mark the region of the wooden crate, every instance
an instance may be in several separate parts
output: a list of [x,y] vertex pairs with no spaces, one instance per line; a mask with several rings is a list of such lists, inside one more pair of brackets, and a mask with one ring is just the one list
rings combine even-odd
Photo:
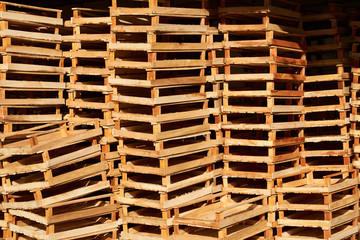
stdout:
[[303,164],[306,164],[316,171],[333,171],[346,170],[350,168],[350,160],[351,152],[349,146],[350,137],[348,133],[349,122],[349,114],[350,106],[348,101],[350,96],[350,79],[349,70],[350,62],[347,56],[350,46],[344,38],[347,36],[346,15],[341,5],[329,4],[328,8],[317,8],[303,16],[304,26],[307,42],[307,58],[309,59],[306,71],[306,80],[304,86],[304,100],[306,125],[305,134],[305,142],[302,157]]
[[[299,234],[294,230],[286,230],[285,237],[298,234],[301,235],[304,228],[318,228],[322,230],[324,239],[333,238],[332,233],[335,239],[349,238],[354,239],[358,229],[359,204],[358,181],[358,169],[326,175],[322,178],[314,178],[312,170],[304,170],[304,172],[298,175],[291,175],[277,179],[278,206],[279,210],[278,229],[278,237],[282,240],[282,228],[285,227],[299,228]],[[318,238],[318,231],[311,231],[311,237]]]
[[49,124],[17,132],[3,134],[2,138],[4,143],[0,150],[2,165],[0,170],[3,183],[0,189],[4,200],[2,207],[10,217],[8,222],[9,230],[5,233],[8,237],[11,232],[16,236],[24,235],[36,239],[76,239],[96,235],[103,235],[111,239],[117,239],[118,228],[121,223],[117,216],[119,206],[107,180],[107,172],[109,167],[98,143],[103,132],[98,123],[93,127],[81,125],[69,127],[65,125],[58,127],[54,124]]
[[91,119],[99,119],[102,125],[111,125],[111,112],[114,108],[114,104],[111,100],[112,89],[108,81],[110,73],[108,66],[108,61],[110,56],[109,47],[109,43],[111,39],[110,28],[111,22],[110,11],[81,8],[73,8],[73,16],[70,21],[65,21],[65,27],[73,28],[73,35],[67,36],[62,36],[62,40],[66,43],[72,43],[72,50],[64,52],[64,56],[71,59],[70,78],[70,83],[66,84],[69,93],[69,97],[66,104],[69,109],[69,114],[66,118],[71,122],[77,123]]
[[61,37],[59,34],[59,28],[63,25],[63,21],[61,17],[61,10],[49,9],[5,2],[1,2],[1,14],[0,21],[2,22],[1,35],[1,50],[2,56],[0,65],[1,71],[1,110],[2,122],[8,125],[6,129],[12,129],[12,124],[21,124],[44,123],[58,121],[62,121],[61,107],[65,105],[65,101],[63,97],[63,92],[65,88],[64,77],[66,71],[64,68],[64,61],[60,47],[61,41]]
[[208,203],[203,203],[202,206],[196,206],[183,210],[178,208],[174,218],[174,235],[169,239],[202,239],[206,240],[215,239],[247,239],[254,236],[261,236],[265,239],[271,239],[272,235],[272,224],[267,218],[267,213],[274,211],[269,204],[266,196],[261,196],[255,197],[247,195],[238,195],[230,196],[226,194],[220,198]]

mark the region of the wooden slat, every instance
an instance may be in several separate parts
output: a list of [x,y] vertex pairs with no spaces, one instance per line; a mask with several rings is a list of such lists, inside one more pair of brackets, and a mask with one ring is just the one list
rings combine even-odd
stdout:
[[1,11],[0,14],[0,19],[3,20],[9,21],[24,22],[36,23],[52,25],[57,26],[62,26],[63,24],[63,19],[59,18],[56,18],[41,16],[32,15],[28,14],[24,14],[13,12],[9,12]]

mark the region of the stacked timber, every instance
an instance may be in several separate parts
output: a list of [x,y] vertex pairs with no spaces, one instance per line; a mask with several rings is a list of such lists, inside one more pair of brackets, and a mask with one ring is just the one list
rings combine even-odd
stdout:
[[[221,121],[222,103],[222,93],[224,76],[223,72],[223,68],[224,64],[223,57],[224,54],[222,40],[223,42],[223,34],[218,31],[209,31],[208,34],[207,46],[208,52],[208,68],[206,72],[207,76],[206,92],[208,101],[209,101],[208,108],[210,112],[210,119],[209,117],[210,128],[212,132],[212,137],[218,139],[222,139]],[[210,2],[206,2],[207,8],[210,14],[206,20],[206,24],[211,27],[217,28],[218,25],[221,20],[217,10],[217,5],[213,6]]]
[[321,178],[314,177],[313,171],[308,169],[297,175],[293,174],[277,179],[278,206],[279,215],[276,239],[282,240],[295,239],[355,239],[359,231],[358,221],[359,211],[358,173],[357,169],[326,175]]
[[73,8],[73,16],[70,21],[65,21],[65,27],[71,27],[73,30],[73,35],[62,37],[64,43],[68,42],[72,44],[72,50],[64,52],[64,56],[71,59],[70,78],[70,83],[67,84],[69,95],[65,105],[69,108],[69,114],[66,119],[72,123],[86,122],[90,120],[99,119],[102,125],[108,125],[111,119],[111,115],[114,105],[111,101],[110,94],[112,93],[112,89],[108,82],[110,72],[107,67],[107,63],[110,55],[108,49],[108,45],[111,39],[110,29],[111,19],[108,10],[100,10],[81,8]]
[[353,157],[353,164],[356,168],[360,168],[360,161],[359,157],[360,151],[360,111],[359,113],[360,105],[360,81],[359,83],[360,65],[360,22],[358,18],[359,12],[353,12],[351,15],[350,27],[352,28],[351,38],[352,44],[351,58],[353,59],[351,72],[352,72],[351,96],[351,108],[352,108],[350,117],[351,125],[350,134],[353,139],[353,145],[352,147],[354,156]]
[[[224,19],[219,27],[224,34],[225,68],[224,72],[225,76],[223,96],[223,118],[222,127],[225,133],[224,142],[224,165],[223,178],[224,190],[234,194],[250,194],[264,196],[268,196],[270,207],[275,205],[276,197],[274,189],[276,177],[301,171],[300,162],[300,146],[304,143],[303,130],[304,125],[302,100],[306,61],[301,44],[304,38],[301,23],[301,17],[298,4],[285,1],[259,1],[254,5],[246,1],[235,1],[223,0],[219,11]],[[275,213],[271,212],[266,219],[271,224],[275,225]],[[264,238],[272,237],[272,231],[264,227]]]
[[111,10],[113,39],[109,46],[111,53],[109,64],[112,74],[109,82],[114,88],[113,100],[116,105],[113,114],[115,125],[114,136],[119,139],[118,175],[120,179],[118,200],[122,207],[123,228],[120,239],[167,239],[173,232],[172,218],[176,208],[184,208],[190,205],[210,200],[219,195],[222,187],[217,180],[223,169],[215,169],[215,163],[220,161],[222,156],[218,154],[219,140],[211,140],[210,133],[208,101],[205,90],[207,63],[206,59],[208,27],[206,25],[206,19],[209,14],[202,2],[194,1],[183,6],[176,2],[170,7],[170,2],[153,0],[145,1],[114,1]]
[[61,38],[59,34],[59,27],[63,26],[63,21],[61,17],[61,10],[57,10],[4,2],[0,2],[1,40],[1,46],[0,51],[2,56],[0,66],[1,75],[0,86],[0,97],[1,121],[4,125],[4,130],[9,132],[24,127],[24,124],[32,124],[54,122],[62,120],[62,116],[61,107],[65,105],[65,101],[63,97],[63,92],[65,88],[64,78],[65,70],[63,67],[64,61],[60,48]]
[[9,228],[5,233],[6,238],[26,239],[117,239],[117,234],[119,223],[117,218],[118,206],[115,200],[115,195],[112,191],[107,177],[108,165],[101,151],[99,140],[103,133],[98,123],[92,124],[96,127],[90,127],[83,125],[72,125],[71,129],[63,123],[59,128],[55,122],[11,133],[6,133],[1,135],[3,145],[0,149],[1,166],[0,173],[2,180],[1,193],[3,198],[2,207],[6,215],[5,221]]
[[[72,124],[77,124],[97,120],[104,129],[104,135],[100,143],[106,160],[109,164],[109,172],[108,176],[111,177],[112,188],[117,186],[118,180],[113,174],[114,166],[113,158],[117,159],[119,156],[116,152],[116,146],[111,146],[117,143],[117,140],[112,138],[112,129],[114,126],[112,119],[112,113],[115,104],[111,101],[112,88],[109,83],[110,71],[108,67],[108,63],[110,55],[109,49],[109,45],[112,36],[110,32],[111,19],[109,10],[104,10],[84,8],[73,8],[73,16],[70,21],[65,21],[65,27],[72,28],[74,35],[62,36],[64,44],[71,43],[71,49],[63,52],[65,57],[71,59],[71,67],[69,73],[70,77],[70,81],[66,86],[69,93],[66,105],[69,110],[69,114],[65,118]],[[113,148],[113,153],[110,152]]]
[[350,139],[349,130],[350,118],[349,120],[350,106],[348,101],[350,96],[350,61],[348,55],[350,47],[346,39],[348,36],[348,31],[347,15],[344,13],[341,5],[333,4],[329,4],[327,8],[321,5],[317,8],[313,6],[303,17],[307,45],[306,49],[307,53],[308,65],[306,71],[306,80],[304,86],[304,100],[306,125],[305,134],[305,142],[302,154],[302,164],[310,167],[315,171],[321,172],[347,170],[351,168],[351,163],[350,159],[351,155],[349,144]]

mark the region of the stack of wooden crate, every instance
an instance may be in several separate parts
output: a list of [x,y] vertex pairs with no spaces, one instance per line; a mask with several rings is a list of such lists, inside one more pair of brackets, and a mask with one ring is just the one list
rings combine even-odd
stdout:
[[4,2],[0,2],[0,15],[1,27],[0,31],[1,39],[1,44],[0,51],[2,56],[0,66],[1,75],[0,86],[0,96],[1,122],[4,124],[3,131],[10,132],[13,130],[25,128],[24,124],[45,123],[62,120],[62,114],[61,107],[65,105],[65,101],[63,97],[63,92],[65,88],[64,78],[65,70],[63,67],[64,61],[60,47],[61,37],[59,34],[59,27],[63,26],[63,21],[61,17],[61,10],[57,10]]
[[175,208],[182,208],[215,198],[221,190],[221,185],[216,179],[221,176],[222,169],[215,169],[213,164],[221,160],[218,150],[219,141],[210,139],[209,112],[205,89],[206,80],[205,71],[207,67],[206,57],[208,28],[206,24],[206,17],[210,14],[203,8],[204,3],[195,1],[188,4],[171,6],[167,1],[160,2],[153,0],[140,2],[134,1],[114,1],[111,10],[113,40],[110,45],[111,56],[109,66],[113,72],[109,82],[114,88],[113,100],[116,104],[113,116],[116,126],[114,136],[119,138],[118,148],[120,156],[118,169],[121,176],[119,202],[122,206],[123,229],[121,235],[121,239],[165,239],[173,233],[172,219]]
[[[359,108],[360,82],[359,20],[355,12],[349,25],[344,6],[340,4],[322,4],[284,0],[191,0],[112,0],[110,11],[85,8],[73,8],[73,17],[64,24],[59,10],[0,2],[0,35],[2,39],[0,71],[0,170],[2,199],[0,221],[4,239],[107,239],[158,240],[162,239],[185,240],[245,239],[280,240],[303,239],[355,239],[359,231],[359,173],[353,166],[360,168]],[[72,35],[60,36],[59,28],[63,26],[73,31]],[[350,26],[352,30],[352,64],[348,58],[351,47],[349,43]],[[354,164],[352,164],[350,134],[354,137]],[[352,113],[350,118],[350,69],[352,65],[351,97]],[[69,94],[65,105],[63,92],[66,88]],[[67,58],[72,67],[63,67]],[[66,72],[71,78],[64,84]],[[63,115],[68,109],[68,114],[63,122]]]
[[65,118],[71,124],[78,124],[84,122],[88,123],[95,120],[100,122],[100,124],[104,129],[104,135],[100,142],[102,146],[102,152],[109,164],[109,176],[114,189],[118,184],[118,180],[114,175],[114,163],[113,158],[117,159],[119,155],[115,153],[117,140],[112,137],[112,130],[114,127],[114,123],[112,119],[112,113],[115,105],[111,98],[112,88],[109,83],[110,71],[108,67],[108,62],[110,57],[109,46],[112,36],[110,32],[111,19],[109,10],[104,10],[84,8],[73,8],[73,16],[70,21],[65,21],[65,27],[73,29],[73,35],[62,36],[64,44],[72,43],[70,51],[64,51],[64,55],[67,59],[71,59],[71,67],[69,73],[70,77],[70,81],[66,86],[69,93],[66,105],[69,109],[69,113]]
[[206,7],[209,11],[209,15],[206,19],[206,25],[213,28],[208,33],[207,47],[208,51],[208,68],[206,72],[207,76],[206,92],[208,101],[209,101],[208,108],[210,112],[210,119],[209,117],[210,128],[212,132],[212,137],[218,139],[222,139],[221,119],[222,109],[222,93],[224,76],[223,72],[223,68],[224,64],[223,57],[224,54],[222,40],[223,42],[223,34],[217,30],[218,25],[221,20],[217,10],[218,5],[214,5],[214,3],[205,2]]
[[351,96],[351,108],[352,108],[350,117],[351,125],[350,134],[353,139],[353,148],[352,146],[354,156],[353,157],[353,165],[358,168],[360,168],[360,161],[359,157],[360,151],[360,114],[359,110],[360,106],[360,81],[359,83],[360,66],[360,22],[358,17],[360,13],[356,11],[351,13],[351,20],[349,25],[352,29],[351,37],[352,45],[351,58],[353,59],[351,72],[352,72]]
[[96,127],[89,127],[85,125],[69,126],[63,123],[59,126],[55,122],[11,133],[6,133],[1,135],[3,145],[0,149],[2,186],[0,188],[3,199],[2,210],[6,212],[6,224],[9,228],[5,233],[5,238],[27,239],[117,239],[117,233],[120,223],[117,217],[118,205],[115,200],[115,195],[110,188],[110,184],[107,180],[108,165],[101,151],[99,141],[103,133],[98,123],[92,124]]
[[306,71],[306,80],[304,86],[304,100],[306,125],[305,136],[305,142],[302,154],[303,165],[308,165],[314,170],[320,172],[347,170],[351,168],[351,163],[350,158],[351,154],[349,143],[350,138],[348,129],[350,122],[349,118],[350,108],[349,102],[350,92],[350,66],[349,53],[350,47],[346,39],[349,35],[347,20],[347,16],[343,9],[342,5],[330,4],[326,8],[322,5],[317,7],[311,6],[308,11],[305,7],[306,13],[303,17],[306,36],[308,65]]
[[324,176],[320,178],[314,177],[314,173],[311,169],[305,170],[299,174],[294,174],[282,177],[277,180],[278,205],[279,213],[277,232],[277,239],[281,240],[294,239],[355,239],[359,231],[358,220],[359,213],[358,170],[345,171]]
[[[304,126],[302,101],[306,62],[305,55],[300,44],[304,40],[298,4],[285,1],[259,1],[257,6],[246,1],[242,2],[223,0],[220,12],[224,19],[219,28],[225,35],[224,39],[225,57],[225,74],[223,108],[223,120],[222,127],[225,131],[224,148],[224,190],[236,194],[252,194],[269,196],[270,207],[275,204],[275,179],[280,176],[301,171],[300,164],[300,146],[304,142],[303,131]],[[268,217],[269,223],[275,223],[275,213],[271,212]],[[271,236],[271,230],[267,230],[265,237]]]
[[111,121],[111,111],[113,110],[114,104],[111,100],[110,96],[112,89],[108,81],[110,73],[107,64],[110,55],[108,49],[108,45],[111,39],[110,29],[111,21],[109,10],[98,10],[82,8],[73,8],[73,16],[71,20],[65,22],[65,27],[71,27],[73,30],[73,35],[67,36],[62,36],[64,43],[70,42],[73,49],[64,52],[64,56],[71,59],[70,78],[70,83],[66,84],[69,92],[69,96],[65,104],[69,109],[69,114],[66,118],[72,123],[86,122],[90,120],[98,119],[103,126],[109,125]]

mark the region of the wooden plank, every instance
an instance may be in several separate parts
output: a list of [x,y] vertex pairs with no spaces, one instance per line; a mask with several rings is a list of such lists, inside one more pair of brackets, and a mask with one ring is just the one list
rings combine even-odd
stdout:
[[192,85],[196,85],[205,84],[206,82],[206,78],[201,76],[193,76],[189,77],[182,77],[170,78],[158,79],[151,81],[144,80],[130,79],[115,77],[117,78],[109,78],[109,83],[110,85],[121,86],[125,86],[144,87],[148,88],[153,87],[171,86]]
[[326,120],[310,121],[306,121],[306,128],[313,127],[319,127],[336,126],[343,126],[349,124],[350,124],[350,119],[348,118],[344,119],[336,120]]
[[95,206],[88,209],[81,210],[68,213],[65,213],[52,216],[47,219],[47,224],[53,224],[70,221],[83,219],[98,216],[109,214],[118,210],[118,207],[114,204],[109,204],[111,205],[99,206]]
[[269,31],[273,31],[279,33],[296,36],[303,36],[305,32],[302,29],[298,28],[291,27],[274,24],[270,23],[266,23],[266,30]]
[[128,43],[118,42],[114,43],[110,42],[109,45],[109,50],[112,51],[149,51],[151,48],[151,44],[145,43]]
[[0,169],[0,176],[4,176],[11,175],[27,173],[31,172],[42,171],[46,171],[46,165],[43,163],[42,163],[27,165],[15,164],[18,162],[15,162],[5,168]]
[[142,166],[131,163],[127,163],[126,165],[119,165],[119,170],[125,172],[134,172],[146,174],[155,174],[161,176],[165,176],[173,174],[178,173],[184,172],[189,170],[199,168],[219,161],[222,160],[222,155],[219,154],[214,156],[209,157],[205,157],[174,165],[164,169],[150,166]]
[[21,137],[25,138],[30,135],[43,132],[43,130],[49,127],[53,127],[57,125],[65,123],[66,122],[60,121],[59,121],[55,123],[49,123],[43,124],[39,126],[32,127],[14,132],[9,132],[0,134],[2,141],[7,138],[11,138],[12,137],[17,138],[21,138]]
[[57,149],[80,142],[102,135],[102,131],[101,127],[96,129],[83,131],[75,133],[66,137],[59,138],[59,134],[58,132],[37,137],[39,144],[32,146],[26,144],[29,144],[27,139],[22,141],[17,142],[5,145],[0,150],[1,153],[5,154],[9,153],[10,154],[15,154],[19,155],[24,154],[26,155],[41,152],[47,150]]
[[304,138],[290,138],[283,140],[270,141],[266,140],[238,139],[226,139],[225,137],[224,141],[225,145],[230,146],[252,146],[271,147],[276,147],[285,146],[296,145],[300,144],[304,142]]
[[46,206],[61,202],[66,201],[87,195],[88,194],[105,189],[107,189],[110,187],[110,183],[106,181],[107,182],[101,182],[91,185],[77,189],[69,191],[65,193],[42,199],[42,200],[35,201],[19,202],[15,202],[3,203],[3,207],[6,209],[35,209],[41,207],[46,207]]
[[49,12],[61,13],[62,11],[62,10],[50,8],[47,8],[35,6],[28,5],[15,3],[9,2],[2,2],[5,3],[7,5],[14,6],[20,8],[31,9],[38,10],[42,11]]
[[356,91],[360,90],[360,84],[358,83],[352,83],[351,86],[351,90],[358,90]]
[[86,99],[79,99],[73,100],[67,99],[66,102],[66,106],[70,107],[71,108],[79,108],[94,109],[105,110],[109,110],[114,109],[115,104],[112,102],[105,103],[91,102],[86,101]]
[[86,67],[71,67],[70,70],[70,74],[83,75],[110,75],[111,73],[109,69],[104,68]]
[[150,68],[154,69],[169,68],[177,68],[196,67],[206,67],[206,62],[205,60],[189,59],[175,59],[173,60],[159,60],[155,61],[152,63]]
[[266,30],[266,26],[263,24],[242,25],[226,25],[220,24],[219,27],[219,31],[226,33],[230,32],[250,32],[248,33],[255,32],[265,32]]
[[188,154],[192,152],[198,151],[202,149],[207,149],[218,145],[218,141],[216,140],[211,140],[211,141],[196,143],[181,146],[173,147],[166,149],[158,151],[140,149],[136,148],[122,147],[118,147],[118,150],[120,154],[126,154],[138,156],[151,157],[157,158],[158,157],[175,156],[179,154],[188,153]]
[[2,194],[7,194],[16,192],[29,191],[33,191],[48,188],[50,187],[48,183],[43,181],[33,181],[35,182],[18,184],[14,183],[17,185],[4,185],[2,188]]
[[249,226],[243,229],[237,231],[233,233],[230,233],[227,237],[228,240],[232,240],[245,239],[254,235],[262,233],[270,229],[272,229],[268,226],[267,221],[259,221],[259,222]]
[[48,33],[31,32],[18,30],[7,29],[5,29],[0,31],[0,36],[3,37],[9,37],[13,38],[24,39],[32,41],[38,41],[43,42],[41,41],[56,43],[60,43],[61,41],[61,37],[62,36]]
[[98,224],[84,227],[72,230],[65,231],[56,233],[49,236],[49,240],[62,240],[71,239],[96,235],[103,233],[111,232],[117,230],[118,226],[120,222],[116,221],[113,222]]
[[19,226],[11,223],[10,225],[9,223],[9,229],[14,232],[18,233],[23,234],[32,238],[43,240],[46,240],[46,231],[42,230],[32,226]]
[[48,17],[42,16],[38,16],[29,14],[25,14],[13,12],[9,12],[1,11],[0,14],[0,18],[1,20],[10,21],[21,22],[34,23],[47,24],[47,25],[62,26],[63,24],[63,19],[59,18]]
[[96,50],[90,51],[92,50],[77,50],[75,51],[71,50],[67,52],[65,52],[63,53],[64,57],[71,58],[101,58],[108,59],[110,55],[109,56],[109,52],[105,51],[100,51]]
[[65,24],[68,26],[74,26],[89,25],[93,25],[106,24],[110,25],[112,21],[111,18],[112,17],[72,17],[70,23],[72,24]]
[[19,210],[9,209],[9,213],[15,216],[22,217],[42,224],[47,225],[47,221],[46,217],[40,215],[35,213],[33,213],[29,211]]
[[72,35],[66,36],[61,36],[61,40],[65,42],[110,42],[112,35],[110,34],[76,34]]
[[332,238],[337,239],[343,239],[351,237],[353,235],[357,234],[359,231],[359,226],[358,225],[354,226],[348,227],[343,230],[332,234]]
[[187,120],[194,119],[202,118],[210,115],[208,109],[200,109],[198,110],[192,110],[184,112],[179,112],[166,114],[162,114],[156,117],[155,123],[156,122],[163,123],[178,120],[184,120],[189,119]]
[[226,58],[224,62],[226,64],[244,65],[259,66],[268,65],[271,63],[275,63],[275,61],[273,57],[237,57],[235,58]]
[[67,172],[63,174],[56,176],[48,180],[50,187],[56,186],[84,179],[97,175],[108,170],[108,166],[107,162],[102,162],[91,165],[72,171]]
[[235,74],[225,75],[225,80],[228,81],[272,81],[276,79],[277,80],[303,81],[305,80],[305,76],[303,76],[295,74],[281,74],[283,73],[272,74],[268,73],[268,74],[257,73],[253,73],[251,74]]
[[190,177],[184,180],[174,183],[171,184],[165,187],[160,185],[156,184],[141,182],[130,181],[122,180],[122,186],[126,188],[138,189],[143,190],[149,191],[164,192],[168,193],[181,189],[204,182],[205,182],[215,177],[216,177],[220,176],[222,169],[217,169],[217,170],[210,172],[206,172],[200,175],[194,177]]
[[348,103],[345,105],[332,105],[314,106],[305,106],[305,113],[319,112],[332,111],[339,111],[347,109],[350,109],[350,105]]
[[340,74],[330,74],[328,75],[320,75],[310,76],[306,76],[306,83],[314,82],[335,81],[339,81],[343,80],[343,76]]
[[182,43],[166,42],[163,42],[159,43],[152,43],[150,49],[150,51],[155,52],[198,52],[203,51],[207,49],[206,44],[202,43]]
[[[108,93],[112,93],[113,90],[111,86],[107,85],[95,85],[79,82],[75,82],[77,83],[67,83],[66,86],[68,89],[80,91],[86,91],[97,92],[101,92],[105,94]],[[0,82],[0,87],[1,85],[1,80]]]
[[99,154],[100,156],[100,145],[92,145],[94,146],[87,147],[83,149],[66,154],[56,157],[52,158],[45,163],[48,168],[52,169],[68,165],[72,163],[77,160],[83,160],[93,156],[94,154],[98,156]]
[[[121,25],[115,25],[117,26],[112,25],[111,27],[111,31],[115,33],[145,33],[153,31],[153,27],[148,25],[133,25],[129,26]],[[110,37],[109,39],[111,39]]]
[[19,73],[38,74],[45,74],[54,75],[65,74],[66,72],[66,68],[60,67],[49,66],[30,64],[11,63],[3,64],[0,64],[0,71],[5,72],[9,71],[12,72]]
[[94,196],[86,197],[73,200],[63,202],[59,203],[51,204],[53,205],[49,205],[46,207],[57,207],[66,206],[78,203],[84,203],[89,201],[100,200],[106,198],[108,198],[114,196],[114,194],[110,193],[106,194],[98,194]]
[[112,68],[120,68],[141,69],[167,69],[186,68],[205,68],[207,64],[205,60],[188,59],[180,60],[163,60],[155,61],[152,63],[148,62],[132,61],[126,61],[118,59],[114,61],[109,62],[109,67]]
[[153,99],[141,97],[137,97],[118,95],[113,96],[112,99],[114,101],[128,103],[151,106],[158,105],[169,104],[173,103],[190,102],[202,101],[206,99],[206,95],[202,93],[192,93],[194,94],[175,95],[171,96],[167,96],[155,98]]
[[65,83],[55,82],[35,81],[30,81],[22,80],[24,81],[14,80],[0,80],[0,87],[4,88],[15,89],[26,89],[33,90],[31,89],[50,90],[54,91],[57,90],[61,90],[65,89]]
[[264,195],[269,196],[272,194],[274,194],[274,190],[266,189],[259,189],[248,187],[223,187],[223,191],[224,191],[236,194],[256,195]]
[[39,47],[25,46],[21,46],[13,45],[12,46],[8,46],[4,48],[4,51],[8,53],[17,53],[21,54],[38,55],[45,56],[58,57],[62,57],[62,52],[63,51],[54,49]]
[[64,120],[62,114],[48,114],[36,115],[32,114],[30,115],[7,115],[2,118],[6,121],[7,121],[15,123],[17,122],[22,123],[37,123],[35,122],[41,123],[56,122]]
[[350,93],[350,88],[348,87],[346,87],[342,89],[326,90],[314,91],[308,92],[310,91],[305,92],[304,95],[305,98],[318,97],[325,97],[338,96],[342,96],[349,95]]
[[238,15],[249,14],[267,14],[269,13],[269,9],[267,7],[263,6],[253,6],[239,7],[233,6],[231,7],[219,7],[218,9],[220,14],[225,15],[234,14]]
[[185,128],[176,129],[168,131],[163,131],[156,134],[149,134],[128,130],[125,128],[123,128],[119,130],[114,129],[113,132],[114,136],[124,138],[128,138],[141,140],[148,141],[154,141],[167,140],[180,137],[194,134],[202,132],[206,132],[210,130],[209,125],[199,125],[201,126],[183,127]]
[[168,209],[173,208],[174,208],[179,205],[185,203],[183,202],[188,202],[196,199],[205,196],[214,192],[213,187],[214,186],[209,186],[211,187],[203,187],[202,189],[188,193],[184,194],[173,199],[169,200],[164,203],[164,208]]
[[348,134],[344,135],[326,136],[322,136],[308,137],[308,135],[305,139],[305,142],[308,143],[313,142],[311,143],[316,143],[324,141],[343,141],[350,140],[350,135]]
[[234,216],[233,216],[226,218],[220,222],[219,226],[220,228],[224,228],[232,225],[236,223],[236,222],[240,222],[269,212],[269,207],[267,206],[257,206],[250,211],[245,213],[243,212]]
[[226,64],[244,65],[253,66],[266,66],[270,64],[274,64],[283,65],[289,66],[302,67],[306,66],[306,61],[304,60],[290,58],[282,57],[237,57],[233,58],[225,59],[224,62]]
[[296,42],[292,42],[284,40],[275,39],[271,39],[270,44],[271,45],[281,47],[283,47],[289,50],[294,49],[302,50],[305,48],[301,44]]
[[270,113],[271,111],[271,109],[267,107],[253,107],[235,106],[223,106],[223,112],[226,113]]
[[21,107],[34,107],[53,106],[60,106],[65,104],[65,99],[47,99],[43,98],[45,99],[1,99],[0,101],[0,105],[2,106]]
[[114,7],[110,8],[110,15],[113,16],[138,16],[136,15],[145,16],[160,16],[179,17],[200,18],[204,17],[209,16],[209,11],[205,9],[186,8],[172,7],[163,7],[141,8],[129,8],[121,7],[113,8]]
[[223,43],[223,47],[226,48],[247,48],[245,49],[252,48],[266,48],[270,46],[269,41],[265,40],[242,40],[238,41],[226,41]]

